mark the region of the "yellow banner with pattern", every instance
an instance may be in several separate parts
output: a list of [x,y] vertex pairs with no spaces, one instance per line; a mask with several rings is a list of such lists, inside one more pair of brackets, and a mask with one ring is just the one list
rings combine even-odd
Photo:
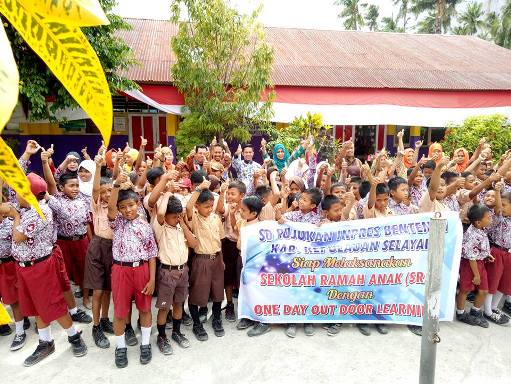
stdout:
[[9,314],[3,304],[0,303],[0,325],[3,325],[8,324],[12,322],[12,320]]
[[2,24],[0,24],[0,134],[11,117],[11,114],[17,103],[18,95],[19,75],[10,45],[4,28]]
[[101,6],[97,0],[18,0],[22,5],[32,13],[37,13],[43,17],[47,21],[58,22],[69,25],[76,26],[93,26],[110,24]]

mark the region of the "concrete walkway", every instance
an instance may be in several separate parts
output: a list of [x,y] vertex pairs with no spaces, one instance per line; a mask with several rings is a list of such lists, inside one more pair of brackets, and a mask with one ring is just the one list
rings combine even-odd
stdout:
[[[227,334],[222,338],[215,338],[209,322],[205,327],[210,337],[207,342],[200,343],[194,338],[190,327],[183,327],[184,332],[191,342],[191,348],[182,350],[173,341],[174,355],[162,356],[156,346],[156,326],[151,337],[153,360],[149,365],[141,366],[138,360],[139,347],[128,347],[129,366],[121,371],[114,366],[115,337],[110,336],[111,346],[109,350],[100,350],[94,344],[91,337],[91,325],[77,324],[78,329],[83,329],[85,340],[89,348],[88,355],[82,358],[74,358],[70,351],[65,332],[55,323],[52,328],[56,344],[56,352],[38,365],[28,368],[22,366],[24,359],[34,351],[39,339],[32,328],[28,331],[29,339],[26,346],[20,351],[10,353],[9,348],[13,335],[0,338],[0,370],[2,383],[65,384],[135,383],[139,384],[162,383],[182,384],[189,383],[334,383],[366,383],[405,384],[418,383],[420,344],[421,339],[409,332],[405,326],[391,326],[389,335],[380,335],[374,329],[371,337],[362,336],[354,326],[346,325],[337,336],[331,337],[317,324],[315,336],[306,337],[300,327],[296,339],[288,338],[281,327],[275,326],[271,332],[257,338],[248,338],[244,331],[236,331],[234,323],[223,322]],[[438,347],[436,383],[485,383],[498,384],[511,383],[511,327],[492,325],[487,329],[454,323],[442,323],[440,335],[442,340]]]

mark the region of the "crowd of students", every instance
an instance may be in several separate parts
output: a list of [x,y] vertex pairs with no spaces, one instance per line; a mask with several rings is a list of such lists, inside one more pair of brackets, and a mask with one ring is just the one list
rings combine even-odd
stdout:
[[[370,165],[356,158],[353,141],[344,142],[332,163],[322,160],[311,140],[306,139],[290,153],[281,143],[274,145],[269,155],[266,140],[261,142],[262,165],[254,161],[254,147],[241,144],[232,155],[226,142],[196,146],[185,161],[175,161],[171,148],[159,146],[150,157],[145,154],[146,139],[141,138],[141,148],[107,149],[103,145],[92,159],[84,148],[81,154],[71,151],[57,168],[52,160],[53,145],[47,150],[31,139],[18,162],[28,172],[31,157],[40,154],[43,170],[42,176],[31,172],[27,176],[45,219],[19,195],[3,185],[0,209],[0,293],[3,303],[10,305],[15,321],[15,335],[11,345],[11,351],[20,350],[26,342],[29,317],[35,317],[39,340],[36,350],[24,362],[25,367],[36,364],[56,350],[49,323],[56,321],[66,330],[74,356],[86,355],[87,347],[72,322],[92,323],[92,335],[97,348],[109,348],[110,342],[105,334],[115,334],[115,365],[120,368],[128,365],[127,346],[138,345],[138,340],[131,324],[133,300],[139,314],[137,322],[141,330],[140,363],[147,364],[151,359],[152,296],[156,296],[157,347],[165,356],[172,353],[172,341],[184,349],[191,345],[182,331],[182,325],[191,326],[193,335],[200,341],[208,340],[206,328],[208,302],[212,301],[212,331],[218,337],[225,335],[222,320],[236,322],[234,301],[241,273],[240,229],[264,220],[293,221],[315,224],[438,211],[458,211],[464,230],[456,318],[465,323],[486,328],[490,322],[501,325],[508,323],[511,310],[511,150],[498,161],[493,160],[491,144],[482,139],[472,156],[462,147],[448,157],[437,142],[431,145],[427,156],[418,157],[423,142],[417,142],[414,148],[404,149],[401,131],[395,158],[384,150],[375,155]],[[243,318],[237,322],[237,330],[248,330],[248,336],[258,336],[272,330],[270,325]],[[328,324],[324,326],[330,336],[339,333],[342,324]],[[286,336],[296,337],[296,324],[284,324]],[[75,297],[82,298],[84,307],[92,310],[92,317],[77,306]],[[371,335],[369,324],[356,324],[362,334]],[[305,335],[314,335],[313,324],[304,324]],[[467,295],[475,295],[470,311],[466,312]],[[374,324],[382,335],[389,331],[383,324]],[[3,336],[13,331],[9,326],[2,326],[0,332]],[[113,302],[113,323],[108,317],[111,298]],[[415,333],[420,335],[421,327],[409,327]],[[72,292],[71,280],[79,288]],[[165,332],[172,328],[171,339]],[[221,308],[225,297],[228,304]]]

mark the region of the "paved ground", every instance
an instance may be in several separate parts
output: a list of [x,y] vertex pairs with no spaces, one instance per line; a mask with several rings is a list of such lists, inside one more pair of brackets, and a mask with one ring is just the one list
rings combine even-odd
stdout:
[[[403,326],[391,326],[391,332],[386,337],[375,332],[369,337],[361,335],[355,327],[346,326],[337,337],[329,337],[318,324],[315,336],[306,337],[301,329],[295,339],[288,339],[280,327],[274,327],[271,332],[258,338],[248,338],[244,332],[236,330],[234,324],[225,322],[226,336],[222,338],[215,338],[209,323],[206,328],[210,336],[209,342],[200,343],[194,338],[190,327],[183,327],[192,344],[188,350],[182,350],[174,343],[174,356],[162,356],[155,345],[156,331],[154,326],[151,339],[153,347],[153,360],[148,366],[141,366],[138,361],[138,347],[128,347],[129,365],[126,369],[118,370],[114,364],[113,347],[115,343],[114,337],[109,337],[112,345],[107,351],[96,348],[91,337],[91,326],[79,324],[78,328],[83,330],[89,350],[88,355],[82,358],[74,358],[71,354],[65,333],[54,323],[53,332],[56,343],[56,352],[46,360],[32,368],[23,368],[23,360],[36,348],[37,336],[32,328],[29,332],[29,341],[22,350],[13,353],[8,350],[13,335],[0,338],[0,375],[2,383],[71,383],[75,384],[126,383],[144,384],[169,382],[182,384],[189,383],[330,383],[334,382],[384,384],[418,383],[420,347],[420,338],[412,334]],[[492,326],[488,329],[475,328],[456,322],[442,324],[440,333],[442,340],[438,347],[436,383],[489,383],[494,384],[511,383],[511,327]]]

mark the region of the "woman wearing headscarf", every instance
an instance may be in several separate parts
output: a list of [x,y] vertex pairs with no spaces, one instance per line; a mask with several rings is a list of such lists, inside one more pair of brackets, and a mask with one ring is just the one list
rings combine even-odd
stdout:
[[[279,173],[292,162],[297,159],[301,157],[305,152],[305,147],[309,146],[309,140],[303,140],[298,148],[291,154],[289,152],[284,145],[279,143],[274,145],[273,150],[273,157],[272,159],[279,172]],[[261,141],[261,149],[264,161],[265,160],[270,158],[266,150],[266,140],[263,138]]]
[[78,170],[78,166],[81,160],[80,156],[76,151],[71,151],[67,153],[65,160],[64,160],[59,166],[55,172],[55,179],[58,180],[63,173],[74,173],[76,174]]
[[96,171],[96,166],[94,160],[84,160],[79,164],[78,169],[78,177],[80,192],[88,198],[92,197],[92,191],[93,185],[94,175]]
[[435,142],[430,145],[428,155],[429,159],[430,159],[435,155],[437,156],[436,163],[436,165],[438,165],[442,162],[443,154],[443,150],[441,144]]
[[455,164],[456,171],[459,173],[463,173],[468,166],[470,161],[469,152],[464,148],[459,148],[454,151],[453,156],[453,160]]

